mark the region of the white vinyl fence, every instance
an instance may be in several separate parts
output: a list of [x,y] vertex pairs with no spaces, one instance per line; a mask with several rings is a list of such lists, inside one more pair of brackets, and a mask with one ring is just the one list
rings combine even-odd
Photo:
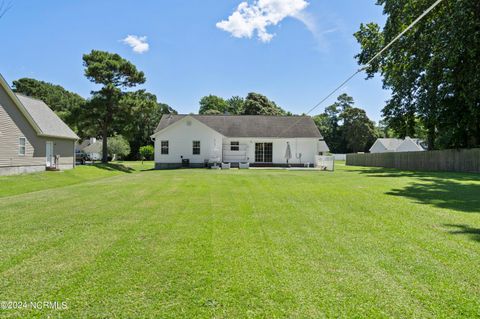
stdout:
[[345,161],[346,159],[346,154],[331,154],[334,156],[335,160],[340,161]]

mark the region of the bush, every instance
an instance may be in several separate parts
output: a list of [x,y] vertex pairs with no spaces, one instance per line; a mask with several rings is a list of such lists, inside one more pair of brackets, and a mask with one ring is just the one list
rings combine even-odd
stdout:
[[108,155],[112,157],[114,160],[117,159],[125,157],[125,156],[129,155],[130,151],[130,146],[127,140],[120,135],[108,138],[107,145],[108,143]]
[[153,160],[154,154],[154,147],[151,145],[146,145],[148,146],[144,146],[140,147],[139,151],[141,158],[142,162],[144,160]]

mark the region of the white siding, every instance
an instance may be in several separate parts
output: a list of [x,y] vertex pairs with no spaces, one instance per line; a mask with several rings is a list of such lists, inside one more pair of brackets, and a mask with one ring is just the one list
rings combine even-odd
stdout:
[[[239,141],[241,150],[239,153],[244,153],[241,151],[245,148],[246,156],[245,162],[255,163],[255,143],[273,143],[273,164],[282,164],[286,163],[285,155],[287,144],[289,141],[291,149],[292,157],[289,161],[290,164],[296,164],[309,162],[310,163],[314,163],[315,157],[318,153],[318,138],[300,138],[296,139],[272,138],[225,138],[223,143],[228,147],[231,141]],[[235,162],[235,160],[228,159],[228,161]],[[228,154],[235,153],[233,152],[228,152]],[[302,155],[300,159],[300,154]]]
[[[197,164],[204,163],[205,160],[217,158],[221,161],[228,162],[246,162],[255,163],[255,143],[273,143],[273,164],[286,164],[285,154],[288,141],[291,148],[292,157],[288,162],[292,164],[303,164],[307,162],[313,164],[319,151],[319,138],[313,138],[227,138],[197,120],[190,117],[186,117],[181,120],[173,124],[155,135],[155,163],[170,164],[181,163],[182,158],[189,159],[190,163]],[[192,143],[197,140],[201,142],[201,155],[193,155]],[[169,155],[161,155],[161,141],[169,141]],[[231,141],[239,142],[240,151],[230,151],[230,143]]]
[[377,140],[370,149],[370,153],[378,153],[393,152],[388,150],[387,150],[383,144]]
[[420,147],[415,143],[415,142],[408,138],[407,138],[400,144],[396,150],[396,152],[406,152],[421,151],[425,151]]
[[[197,120],[190,117],[186,117],[168,127],[162,132],[155,134],[155,163],[181,163],[182,158],[190,160],[190,163],[202,163],[207,159],[214,157],[221,157],[223,135],[220,134]],[[169,141],[169,155],[161,155],[161,141],[165,140]],[[200,155],[193,155],[193,141],[200,141],[201,145]]]

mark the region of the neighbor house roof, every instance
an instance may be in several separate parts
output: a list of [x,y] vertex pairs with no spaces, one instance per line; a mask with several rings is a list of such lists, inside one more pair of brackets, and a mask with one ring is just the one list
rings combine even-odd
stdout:
[[261,137],[302,138],[316,138],[323,139],[323,138],[312,118],[307,116],[274,116],[252,115],[163,115],[161,120],[155,131],[158,132],[186,117],[189,116],[197,120],[223,135],[226,137]]
[[55,114],[43,101],[22,95],[23,94],[16,94],[19,100],[22,104],[40,129],[43,135],[70,139],[78,139],[78,136]]
[[428,148],[424,140],[417,138],[411,138],[407,136],[400,146],[397,148],[400,149],[407,147],[408,149],[409,146],[414,148],[418,150],[419,151],[424,151]]
[[102,150],[103,144],[102,140],[97,140],[97,141],[83,148],[83,152],[88,153],[102,153]]
[[405,139],[409,139],[416,144],[420,151],[421,150],[426,150],[428,148],[425,141],[421,139],[417,138],[412,138],[408,137]]
[[381,138],[377,139],[376,143],[379,143],[384,146],[387,150],[391,151],[395,151],[398,147],[403,141],[402,139],[390,138]]
[[24,116],[28,122],[39,136],[64,138],[69,139],[78,139],[78,136],[42,101],[19,94],[15,94],[1,74],[0,75],[0,85],[12,100],[19,110]]

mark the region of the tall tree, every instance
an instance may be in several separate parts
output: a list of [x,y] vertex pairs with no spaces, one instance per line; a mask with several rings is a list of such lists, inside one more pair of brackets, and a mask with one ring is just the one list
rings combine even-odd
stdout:
[[108,144],[107,140],[112,126],[119,112],[119,102],[124,94],[123,90],[144,83],[146,79],[143,72],[139,71],[132,63],[124,59],[120,55],[102,51],[92,50],[90,53],[83,56],[86,77],[93,82],[103,86],[100,90],[95,92],[90,107],[95,109],[95,114],[99,117],[96,122],[99,126],[103,142],[102,149],[102,162],[108,162]]
[[266,96],[256,93],[249,93],[245,101],[244,106],[244,110],[243,114],[246,115],[286,115],[286,112],[281,108],[276,105],[273,101],[269,100]]
[[326,108],[323,114],[312,117],[323,136],[330,149],[334,153],[342,153],[364,151],[373,144],[374,140],[378,135],[374,124],[367,116],[364,110],[354,107],[354,99],[346,94],[343,94],[338,97],[336,102]]
[[227,110],[229,106],[227,102],[223,98],[213,95],[203,97],[200,101],[200,105],[199,114],[224,114]]
[[79,131],[77,120],[77,114],[80,108],[84,106],[85,102],[84,98],[77,94],[69,91],[60,86],[30,78],[21,78],[13,82],[13,91],[19,93],[42,100],[44,102],[65,122],[75,131],[78,133]]
[[150,137],[164,114],[176,114],[176,111],[171,108],[167,104],[159,103],[156,96],[143,90],[125,93],[119,103],[119,108],[121,112],[119,115],[119,120],[114,124],[115,131],[127,139],[131,148],[130,158],[138,158],[140,146],[152,145]]
[[[429,148],[471,147],[480,146],[480,74],[477,69],[480,58],[480,1],[457,0],[443,2],[426,16],[407,34],[398,41],[367,69],[368,78],[379,72],[383,77],[384,87],[392,90],[392,97],[383,110],[383,114],[388,125],[400,136],[412,136],[419,135],[418,128],[426,128]],[[362,24],[355,36],[363,48],[357,56],[359,64],[364,64],[377,53],[384,44],[389,42],[433,3],[429,0],[377,0],[377,5],[382,5],[387,18],[384,29],[374,23]],[[422,125],[416,125],[419,118]]]
[[346,142],[346,152],[353,153],[367,151],[369,147],[373,144],[376,138],[376,133],[374,124],[367,116],[365,110],[353,107],[349,107],[341,113],[340,117],[343,121],[342,130],[343,137]]

